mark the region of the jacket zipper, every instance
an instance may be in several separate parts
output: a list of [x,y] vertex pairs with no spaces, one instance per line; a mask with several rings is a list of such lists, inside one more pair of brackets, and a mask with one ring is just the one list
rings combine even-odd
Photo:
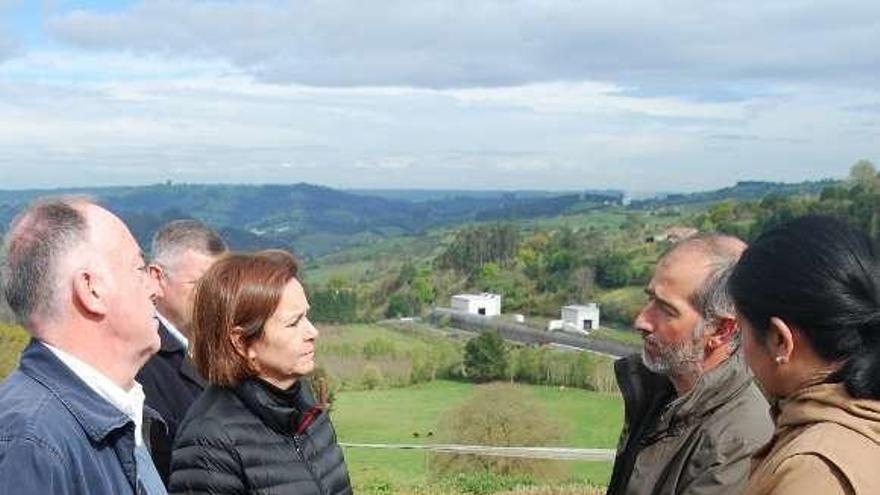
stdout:
[[321,485],[320,481],[315,473],[311,464],[307,460],[298,440],[299,436],[298,434],[293,434],[292,439],[294,447],[298,455],[302,462],[306,467],[317,487],[320,494],[322,495],[326,495],[326,493]]

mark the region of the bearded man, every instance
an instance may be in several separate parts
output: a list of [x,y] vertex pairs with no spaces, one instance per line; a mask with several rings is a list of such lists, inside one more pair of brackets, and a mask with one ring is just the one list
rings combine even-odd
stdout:
[[643,336],[643,352],[615,362],[615,374],[625,402],[625,422],[620,438],[608,495],[740,494],[747,482],[750,456],[771,438],[772,426],[768,404],[755,384],[739,349],[740,336],[733,303],[727,291],[727,277],[747,245],[737,238],[723,235],[708,235],[689,238],[674,246],[662,256],[646,289],[647,301],[635,320],[635,327]]

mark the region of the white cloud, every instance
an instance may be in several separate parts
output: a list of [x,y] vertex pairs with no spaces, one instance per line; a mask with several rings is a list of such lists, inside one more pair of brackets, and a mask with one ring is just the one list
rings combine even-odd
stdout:
[[185,2],[158,0],[105,12],[69,11],[52,18],[46,25],[61,43],[37,44],[0,64],[0,182],[6,187],[147,183],[167,180],[198,182],[313,182],[342,187],[553,188],[695,189],[727,185],[738,179],[796,180],[844,175],[849,164],[861,157],[876,158],[880,122],[877,54],[861,47],[876,45],[875,3],[848,1],[831,8],[815,3],[633,2],[620,4],[566,1],[404,2],[285,1],[269,2]]
[[358,2],[354,0],[333,0],[188,2],[158,0],[138,3],[128,9],[111,13],[77,10],[57,15],[47,23],[57,39],[84,48],[156,53],[177,57],[220,58],[266,81],[324,86],[490,87],[556,81],[611,81],[629,86],[710,97],[720,88],[703,87],[707,81],[736,88],[738,82],[809,79],[861,85],[880,76],[876,47],[880,38],[880,3],[869,0],[844,0],[837,2],[728,2],[678,1],[658,3],[651,1],[620,2],[565,0],[487,0],[479,2],[452,0]]
[[739,101],[694,101],[667,96],[637,97],[625,88],[605,83],[547,83],[494,89],[330,88],[269,84],[230,70],[226,62],[214,60],[191,65],[159,56],[146,59],[125,54],[33,51],[0,67],[0,179],[6,187],[145,183],[166,180],[198,182],[313,182],[343,187],[462,187],[543,188],[616,187],[631,189],[672,189],[723,186],[736,179],[756,178],[796,180],[844,174],[849,162],[875,152],[877,118],[867,111],[880,100],[877,90],[817,89],[810,86],[777,86],[767,95]]

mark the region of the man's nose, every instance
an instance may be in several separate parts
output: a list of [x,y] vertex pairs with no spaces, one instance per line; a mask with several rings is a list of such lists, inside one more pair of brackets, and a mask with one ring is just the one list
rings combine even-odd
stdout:
[[634,328],[638,331],[644,333],[652,333],[653,329],[648,318],[647,317],[648,307],[644,306],[639,312],[635,319],[633,323]]

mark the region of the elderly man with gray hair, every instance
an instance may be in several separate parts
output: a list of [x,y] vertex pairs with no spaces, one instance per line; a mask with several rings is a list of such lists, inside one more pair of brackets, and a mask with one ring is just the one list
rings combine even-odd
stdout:
[[771,438],[772,426],[768,405],[753,381],[739,347],[740,337],[733,302],[727,291],[729,273],[746,247],[738,238],[722,235],[705,235],[687,239],[674,246],[662,256],[645,291],[648,299],[634,322],[643,339],[643,353],[616,361],[615,370],[625,405],[625,422],[608,491],[608,495],[740,494],[748,478],[750,456]]
[[0,386],[0,492],[21,495],[69,494],[114,495],[129,493],[155,495],[166,493],[141,435],[146,422],[142,387],[134,379],[139,368],[158,350],[160,342],[152,299],[158,289],[150,276],[138,245],[121,219],[83,196],[40,199],[14,218],[6,237],[3,271],[4,292],[11,309],[33,337],[21,356],[19,366]]
[[192,219],[169,221],[154,234],[151,248],[152,259],[149,265],[150,276],[155,280],[160,290],[155,301],[160,322],[159,331],[161,346],[158,353],[149,360],[137,377],[144,388],[147,405],[160,412],[168,428],[152,430],[153,459],[163,481],[167,484],[170,474],[171,451],[178,427],[191,405],[204,389],[206,384],[193,365],[187,353],[191,332],[193,299],[197,282],[213,263],[227,251],[227,245],[217,233],[202,222]]

